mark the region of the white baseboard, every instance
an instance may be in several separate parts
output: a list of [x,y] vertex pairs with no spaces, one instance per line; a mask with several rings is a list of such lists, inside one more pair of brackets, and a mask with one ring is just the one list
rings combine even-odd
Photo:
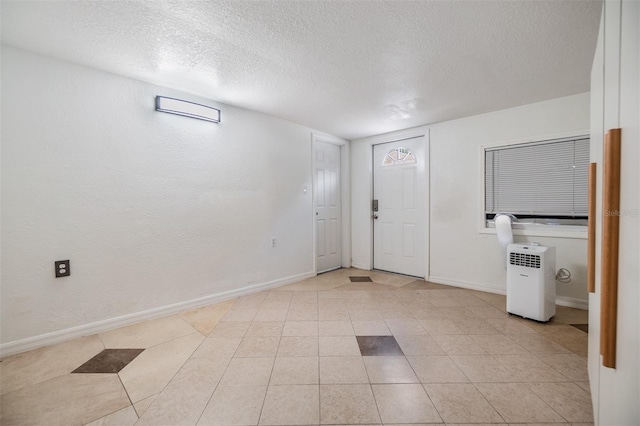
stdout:
[[[434,283],[453,286],[468,289],[492,293],[497,294],[506,295],[506,289],[500,289],[481,284],[457,280],[453,280],[446,278],[434,276],[429,276],[428,281]],[[556,296],[556,305],[580,309],[584,310],[588,310],[589,305],[589,301],[587,300],[578,299],[564,296]]]
[[493,287],[477,283],[459,280],[454,280],[442,277],[433,276],[429,276],[427,281],[438,284],[453,286],[468,289],[497,294],[506,295],[506,290]]
[[365,270],[370,270],[370,269],[367,265],[355,262],[352,262],[351,267],[351,268]]
[[96,334],[136,323],[169,315],[196,308],[224,301],[255,292],[281,286],[316,276],[314,271],[304,273],[228,291],[143,311],[81,325],[12,342],[5,343],[0,345],[0,356],[7,356],[85,336]]
[[589,310],[589,301],[587,300],[578,299],[564,296],[556,296],[556,305],[580,309],[585,310]]

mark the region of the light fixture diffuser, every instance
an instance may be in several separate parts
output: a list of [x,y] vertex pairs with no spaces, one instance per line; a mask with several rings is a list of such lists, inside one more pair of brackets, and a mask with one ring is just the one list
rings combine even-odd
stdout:
[[202,120],[218,123],[220,122],[220,110],[208,106],[174,98],[160,96],[156,96],[156,110],[163,112],[190,117]]

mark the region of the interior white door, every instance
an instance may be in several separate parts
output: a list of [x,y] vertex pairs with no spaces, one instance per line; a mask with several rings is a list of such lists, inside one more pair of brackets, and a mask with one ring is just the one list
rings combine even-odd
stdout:
[[[382,270],[420,277],[425,277],[426,241],[426,205],[427,183],[425,169],[426,158],[424,137],[417,137],[373,146],[374,200],[372,204],[372,213],[374,232],[374,268]],[[377,212],[375,207],[377,199]]]
[[316,272],[318,273],[336,269],[341,267],[341,204],[340,181],[340,146],[322,142],[315,141],[313,146],[314,152],[314,190],[316,245]]

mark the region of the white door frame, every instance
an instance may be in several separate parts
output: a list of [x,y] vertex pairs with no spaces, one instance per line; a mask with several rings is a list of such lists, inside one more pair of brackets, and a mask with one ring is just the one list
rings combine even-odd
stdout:
[[358,208],[354,210],[354,216],[351,223],[368,223],[368,227],[358,227],[357,232],[354,228],[354,238],[359,237],[362,243],[366,243],[369,249],[367,258],[354,259],[353,267],[368,270],[373,270],[373,221],[371,213],[371,203],[373,199],[373,145],[391,142],[418,137],[424,137],[425,149],[425,172],[427,179],[427,186],[424,190],[426,199],[425,220],[425,246],[426,250],[425,267],[425,279],[428,279],[430,271],[430,212],[431,208],[430,197],[430,187],[432,180],[430,174],[430,147],[429,128],[425,126],[360,139],[356,143],[363,144],[362,148],[358,148],[360,154],[358,159],[354,159],[354,174],[364,177],[362,167],[366,164],[368,169],[367,178],[367,191],[365,195],[364,184],[354,181],[354,187],[358,187],[362,190],[353,194],[354,203],[358,202]]
[[340,146],[340,183],[341,215],[341,233],[342,267],[346,268],[351,267],[351,206],[350,189],[351,185],[350,180],[350,149],[349,142],[343,139],[328,135],[311,133],[311,160],[312,188],[312,199],[311,218],[313,230],[313,270],[317,275],[317,244],[316,237],[317,233],[315,215],[316,196],[315,191],[315,153],[314,148],[315,142],[321,142]]

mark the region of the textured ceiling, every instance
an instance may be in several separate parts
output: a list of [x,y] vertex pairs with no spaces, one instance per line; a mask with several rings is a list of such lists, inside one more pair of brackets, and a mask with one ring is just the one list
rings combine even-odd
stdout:
[[458,118],[587,91],[601,8],[601,1],[270,1],[1,1],[3,43],[188,92],[233,105],[260,111],[349,139]]

